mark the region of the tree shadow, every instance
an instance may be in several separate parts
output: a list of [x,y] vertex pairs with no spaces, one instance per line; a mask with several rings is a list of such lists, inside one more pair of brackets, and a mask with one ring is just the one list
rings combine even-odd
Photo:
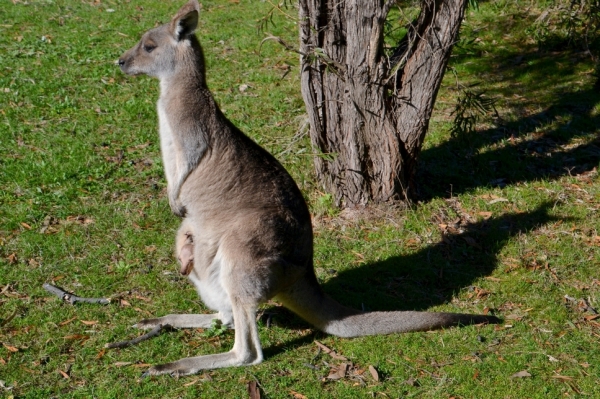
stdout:
[[600,124],[600,115],[593,115],[593,110],[600,101],[600,94],[590,90],[563,94],[556,102],[545,110],[512,122],[504,123],[499,127],[475,133],[467,137],[455,137],[437,147],[423,150],[418,173],[420,184],[419,200],[428,201],[435,198],[468,192],[478,187],[503,187],[507,185],[546,179],[556,179],[563,176],[584,174],[597,168],[600,161],[600,136],[597,131]]
[[573,87],[573,78],[577,73],[576,65],[583,57],[580,53],[566,52],[545,53],[531,50],[518,53],[502,50],[486,59],[478,58],[476,54],[460,55],[456,58],[473,69],[472,73],[486,79],[486,90],[491,96],[505,98],[510,110],[501,110],[500,117],[506,119],[497,121],[497,126],[470,134],[458,135],[435,147],[423,150],[420,157],[417,175],[419,190],[419,199],[423,201],[468,192],[478,187],[494,187],[546,179],[556,179],[566,175],[577,175],[587,173],[597,168],[600,161],[600,114],[599,110],[600,93],[591,83],[581,88]]
[[[515,236],[531,232],[546,224],[560,220],[547,212],[553,207],[553,202],[545,202],[531,212],[515,213],[506,213],[494,218],[470,223],[463,218],[459,222],[455,221],[443,239],[438,243],[406,256],[394,256],[379,262],[364,264],[341,272],[322,284],[324,290],[332,297],[344,305],[358,309],[384,311],[427,310],[431,307],[448,303],[456,293],[464,289],[471,290],[475,296],[481,293],[473,285],[477,279],[491,274],[499,265],[498,255],[509,240]],[[308,324],[281,307],[272,307],[266,312],[274,312],[279,326],[291,328],[311,328]],[[290,348],[304,345],[313,341],[321,332],[316,332],[290,341],[265,348],[265,355],[274,356]]]

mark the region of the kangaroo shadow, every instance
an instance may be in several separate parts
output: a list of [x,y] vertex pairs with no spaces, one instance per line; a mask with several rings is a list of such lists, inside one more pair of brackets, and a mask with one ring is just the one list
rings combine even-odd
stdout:
[[323,285],[326,292],[346,305],[360,309],[371,310],[425,310],[431,307],[449,302],[458,291],[472,286],[476,279],[490,274],[498,267],[498,254],[511,237],[534,230],[557,219],[547,213],[553,204],[547,201],[531,212],[502,214],[498,217],[471,223],[460,222],[454,228],[455,233],[447,233],[442,241],[407,256],[394,256],[379,262],[369,264],[343,271]]
[[[506,213],[499,216],[476,222],[460,222],[452,228],[456,232],[445,234],[444,239],[438,243],[406,256],[394,256],[379,262],[369,263],[340,272],[322,285],[324,290],[332,297],[344,305],[359,309],[385,311],[426,310],[433,306],[448,303],[457,292],[464,289],[473,289],[473,285],[477,279],[491,274],[499,266],[498,254],[510,239],[517,235],[529,232],[559,219],[547,213],[554,205],[550,202],[545,202],[531,212],[517,213]],[[320,332],[316,332],[288,342],[265,348],[265,355],[273,356],[289,348],[304,345],[313,341]],[[278,323],[291,328],[308,328],[309,325],[282,308],[278,307],[267,310],[275,313]]]

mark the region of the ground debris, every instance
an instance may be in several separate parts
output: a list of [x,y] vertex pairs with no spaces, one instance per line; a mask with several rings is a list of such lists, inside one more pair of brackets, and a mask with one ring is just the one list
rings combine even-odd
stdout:
[[331,381],[336,381],[345,380],[352,381],[354,386],[366,386],[369,374],[374,382],[379,382],[381,379],[377,370],[371,365],[365,368],[348,361],[337,364],[330,364],[323,362],[329,368],[329,372],[327,376],[322,378],[322,382]]
[[123,348],[135,345],[143,341],[151,338],[159,334],[162,330],[171,328],[170,324],[160,324],[155,327],[149,332],[145,334],[131,340],[124,341],[104,344],[106,349]]
[[256,380],[252,380],[247,383],[247,389],[249,396],[250,399],[261,399],[261,393],[258,382]]
[[319,348],[321,350],[330,356],[334,359],[339,360],[346,361],[349,360],[345,357],[336,353],[335,351],[329,348],[320,342],[315,340],[315,343]]
[[91,303],[108,304],[110,303],[110,299],[106,298],[87,298],[79,297],[73,294],[69,293],[58,287],[47,283],[43,284],[43,288],[49,292],[57,296],[63,300],[72,304],[79,302]]
[[525,378],[532,377],[532,376],[527,370],[523,370],[511,375],[510,379],[511,378]]

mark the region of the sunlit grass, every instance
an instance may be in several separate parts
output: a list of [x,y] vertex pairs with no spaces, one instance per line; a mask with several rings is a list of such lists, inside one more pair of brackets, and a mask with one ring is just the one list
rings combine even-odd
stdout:
[[[139,379],[146,366],[197,354],[222,352],[233,346],[233,331],[209,340],[197,330],[166,333],[129,349],[104,351],[103,344],[137,336],[131,324],[150,315],[204,311],[191,284],[179,276],[171,248],[178,220],[169,213],[159,150],[155,106],[158,91],[155,79],[124,77],[113,63],[146,29],[167,20],[181,4],[175,1],[98,2],[42,1],[2,1],[0,8],[0,344],[0,397],[30,398],[189,397],[217,398],[248,397],[246,383],[257,380],[268,398],[316,397],[530,398],[599,395],[598,319],[585,305],[598,309],[600,250],[598,215],[600,204],[598,121],[600,95],[593,91],[593,64],[577,51],[539,52],[525,31],[541,7],[529,2],[486,2],[468,13],[451,67],[439,97],[418,175],[421,201],[410,210],[376,209],[360,221],[334,209],[312,175],[309,141],[305,134],[297,56],[268,41],[260,48],[264,35],[255,26],[271,7],[268,3],[245,0],[204,2],[198,34],[206,53],[209,85],[227,116],[255,140],[277,155],[300,185],[315,214],[315,268],[325,290],[345,305],[374,310],[434,310],[497,313],[506,319],[501,326],[477,326],[435,332],[348,339],[325,336],[274,304],[266,305],[258,327],[267,360],[255,367],[208,371],[195,377]],[[476,83],[496,100],[501,120],[484,120],[473,135],[451,139],[449,133],[457,83]],[[109,306],[63,304],[42,289],[43,282],[52,282],[81,296],[114,298]],[[363,374],[334,381],[326,378],[337,361],[316,348],[315,338],[349,359]],[[295,44],[297,33],[293,21],[275,18],[266,30]],[[374,381],[367,368],[376,367],[381,381]],[[525,369],[531,377],[512,377]]]

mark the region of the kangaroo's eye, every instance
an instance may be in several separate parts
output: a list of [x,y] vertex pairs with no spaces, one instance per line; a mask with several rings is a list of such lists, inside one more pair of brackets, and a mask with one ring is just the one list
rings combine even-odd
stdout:
[[146,53],[151,53],[156,47],[155,45],[145,44],[143,46],[144,51],[148,52]]

